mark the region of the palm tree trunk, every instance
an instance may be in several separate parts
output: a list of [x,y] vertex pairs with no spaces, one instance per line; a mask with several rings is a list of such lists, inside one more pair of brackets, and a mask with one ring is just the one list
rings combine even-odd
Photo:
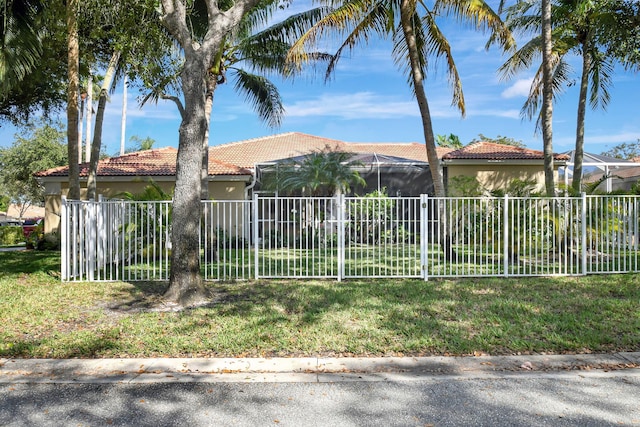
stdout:
[[[442,171],[437,153],[434,133],[426,94],[423,83],[423,74],[420,65],[418,49],[412,20],[416,5],[415,0],[401,0],[401,24],[408,49],[411,68],[411,75],[415,93],[421,115],[429,168],[432,178],[435,197],[446,197]],[[448,232],[447,219],[449,215],[442,200],[438,204],[438,217],[441,224],[440,229],[440,240],[443,251],[447,260],[457,260],[457,254],[452,250],[451,237]]]
[[545,183],[546,195],[550,197],[555,196],[553,153],[552,135],[553,97],[552,53],[551,16],[551,0],[542,0],[542,37],[543,41],[542,62],[543,79],[542,98],[543,98],[541,111],[543,142]]
[[203,150],[201,176],[202,185],[201,192],[201,199],[206,201],[209,197],[208,186],[208,174],[209,158],[208,154],[209,144],[209,137],[211,122],[211,116],[214,92],[216,88],[216,76],[211,73],[209,73],[207,77],[207,85],[205,97],[205,106],[204,106],[206,121],[206,128],[205,135],[203,139]]
[[591,67],[592,60],[589,46],[584,42],[582,56],[583,60],[582,65],[582,71],[579,94],[579,98],[577,115],[576,138],[574,160],[573,173],[572,188],[576,194],[581,191],[583,170],[584,144],[584,139],[585,119],[588,90],[589,71]]
[[437,154],[436,145],[432,124],[428,102],[424,88],[422,71],[420,66],[418,49],[412,21],[416,5],[415,0],[402,0],[401,5],[401,23],[405,39],[408,47],[409,57],[411,65],[411,77],[414,85],[414,89],[421,116],[424,136],[429,167],[434,187],[434,192],[436,197],[445,197],[445,191],[442,172]]
[[113,79],[118,66],[120,55],[120,51],[115,51],[112,55],[104,78],[100,93],[96,115],[95,128],[93,139],[91,146],[91,152],[87,184],[87,200],[93,200],[96,196],[96,181],[97,169],[101,147],[101,140],[103,123],[108,91],[112,84]]
[[86,104],[87,102],[86,121],[86,128],[85,151],[85,161],[89,161],[91,151],[92,129],[91,127],[93,123],[92,114],[93,116],[93,77],[91,71],[90,71],[88,79],[87,97]]
[[69,188],[68,197],[73,200],[80,200],[79,166],[78,145],[78,108],[79,86],[79,45],[77,20],[78,0],[68,0],[66,8],[66,17],[68,36],[68,78],[67,99],[68,103],[67,108],[67,133],[68,149],[69,171]]
[[120,152],[121,157],[125,152],[125,146],[127,114],[127,94],[128,78],[125,73],[123,84],[123,102],[122,106],[121,127]]

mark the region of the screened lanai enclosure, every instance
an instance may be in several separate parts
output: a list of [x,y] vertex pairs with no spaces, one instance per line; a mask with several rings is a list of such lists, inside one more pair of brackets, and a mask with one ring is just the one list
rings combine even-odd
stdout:
[[[382,192],[391,197],[417,197],[421,194],[433,194],[433,183],[428,164],[424,162],[376,153],[355,153],[349,158],[348,163],[353,170],[358,172],[367,184],[354,186],[344,195],[353,196],[361,196],[375,191]],[[256,175],[257,181],[254,188],[254,192],[271,194],[280,193],[273,185],[266,188],[265,183],[270,181],[277,183],[280,171],[289,165],[301,162],[307,156],[300,156],[256,165]]]
[[[594,193],[627,192],[631,191],[633,187],[637,185],[640,178],[640,163],[622,159],[590,153],[584,153],[583,162],[583,183],[585,187],[590,186],[595,188],[590,188],[590,192]],[[567,154],[570,158],[565,167],[559,169],[560,181],[564,183],[566,187],[570,186],[573,179],[573,172],[575,157],[575,151],[570,151],[563,154]]]

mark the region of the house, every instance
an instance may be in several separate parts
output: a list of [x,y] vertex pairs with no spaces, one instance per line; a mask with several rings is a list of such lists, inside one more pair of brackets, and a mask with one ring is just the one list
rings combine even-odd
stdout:
[[[209,147],[209,195],[214,200],[236,200],[250,198],[250,191],[258,184],[257,175],[261,168],[288,159],[329,148],[354,153],[355,158],[362,164],[362,173],[367,181],[367,189],[386,187],[390,195],[416,195],[430,192],[430,176],[425,146],[418,143],[351,143],[295,132],[290,132]],[[485,185],[497,187],[514,177],[534,177],[543,184],[542,152],[489,143],[478,143],[455,151],[448,148],[438,148],[439,157],[443,159],[445,170],[448,176],[459,174],[476,175]],[[142,191],[150,178],[169,193],[174,187],[177,149],[169,147],[132,153],[101,160],[98,165],[97,194],[107,197],[115,197],[124,191],[134,193]],[[45,232],[50,232],[58,230],[61,197],[68,195],[68,166],[38,172],[36,176],[45,185],[46,198]],[[80,167],[81,186],[86,185],[88,165],[83,163]]]
[[[545,187],[544,164],[544,155],[542,151],[489,142],[477,142],[443,155],[442,162],[446,184],[452,176],[464,176],[475,177],[483,188],[490,191],[506,187],[513,179],[526,180],[533,180],[536,184],[536,191],[543,192]],[[567,154],[554,154],[554,181],[558,182],[558,168],[564,166],[569,159]]]
[[[100,160],[98,165],[96,190],[98,194],[107,197],[115,197],[124,192],[136,193],[141,192],[151,179],[155,181],[164,191],[172,192],[175,182],[177,149],[170,147],[130,153],[122,156]],[[234,199],[241,199],[245,197],[245,189],[252,179],[252,172],[244,168],[213,159],[209,160],[209,191],[210,197],[221,200]],[[61,197],[68,195],[68,165],[35,173],[36,177],[45,186],[45,233],[57,231],[60,223],[60,217]],[[80,165],[81,197],[86,194],[86,184],[88,173],[88,164],[84,163]]]

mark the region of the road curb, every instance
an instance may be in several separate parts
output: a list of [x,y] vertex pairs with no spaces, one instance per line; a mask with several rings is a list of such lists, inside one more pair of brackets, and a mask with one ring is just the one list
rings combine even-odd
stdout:
[[621,374],[640,375],[640,352],[622,352],[610,354],[490,356],[464,357],[386,357],[364,358],[167,358],[95,359],[0,359],[0,383],[59,382],[121,382],[128,383],[173,382],[311,382],[412,380],[431,378],[468,378],[509,377],[522,374],[543,376]]

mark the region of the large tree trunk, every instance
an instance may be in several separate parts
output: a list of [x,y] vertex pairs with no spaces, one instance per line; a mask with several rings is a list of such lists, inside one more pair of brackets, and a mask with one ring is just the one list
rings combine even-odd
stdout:
[[551,0],[542,0],[542,32],[543,46],[542,57],[543,79],[542,98],[543,98],[541,111],[543,143],[544,163],[545,183],[546,195],[550,197],[555,196],[554,171],[553,146],[552,141],[553,91],[552,58],[551,17]]
[[78,109],[79,87],[79,47],[77,22],[78,0],[67,0],[66,14],[68,37],[68,78],[67,99],[68,103],[67,108],[67,130],[69,173],[69,187],[68,198],[75,200],[80,200],[79,163],[78,146],[79,142],[78,127]]
[[117,68],[120,55],[120,51],[115,51],[111,58],[105,75],[101,89],[96,113],[95,128],[92,144],[87,184],[87,199],[92,200],[96,198],[97,170],[101,147],[102,131],[104,116],[109,88],[110,88]]
[[170,285],[164,297],[185,306],[196,304],[207,298],[200,271],[199,234],[202,209],[200,200],[201,194],[201,178],[203,151],[203,143],[207,126],[205,111],[205,87],[206,65],[196,51],[193,58],[186,59],[182,76],[185,105],[185,114],[179,130],[179,145],[176,169],[176,183],[172,216]]
[[221,12],[215,0],[206,0],[208,16],[208,28],[207,35],[199,44],[192,40],[189,26],[186,20],[187,13],[186,2],[178,0],[161,0],[162,8],[161,21],[183,49],[185,59],[181,79],[185,104],[179,132],[179,144],[176,169],[176,184],[174,196],[171,237],[172,246],[169,287],[165,294],[166,298],[184,306],[198,303],[207,298],[200,271],[199,234],[202,210],[200,201],[202,176],[203,144],[207,127],[205,108],[206,79],[214,52],[219,51],[224,37],[259,0],[236,0],[231,8]]
[[582,188],[583,162],[584,152],[584,136],[585,122],[586,106],[588,91],[589,71],[591,67],[591,55],[589,45],[583,43],[582,64],[582,71],[580,87],[577,117],[576,136],[574,160],[572,188],[576,194],[580,192]]

